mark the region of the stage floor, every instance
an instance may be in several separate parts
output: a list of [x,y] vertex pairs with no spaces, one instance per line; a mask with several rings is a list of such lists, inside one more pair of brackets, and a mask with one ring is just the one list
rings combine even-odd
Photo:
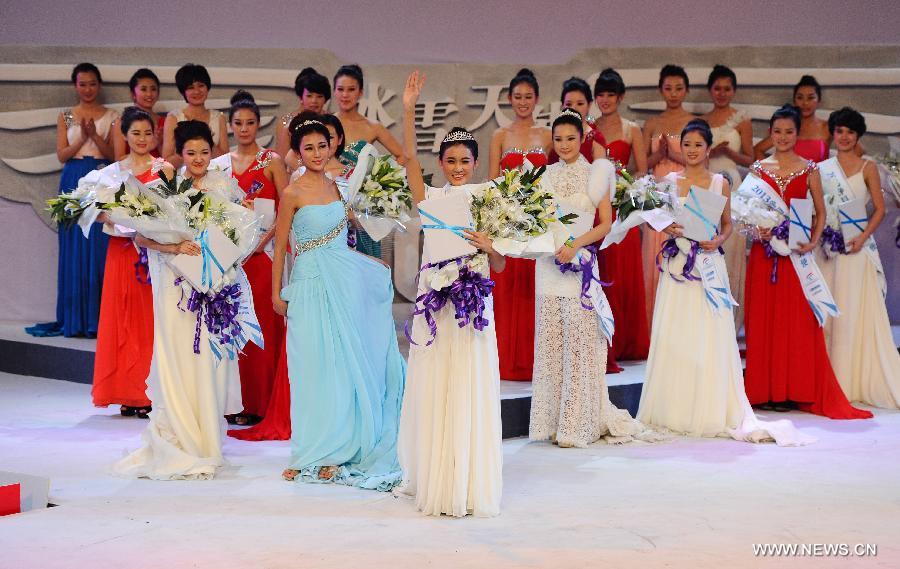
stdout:
[[[467,568],[536,567],[818,567],[898,567],[900,556],[896,536],[900,526],[900,486],[896,483],[900,450],[900,412],[876,410],[875,420],[841,422],[799,413],[786,415],[820,442],[806,448],[782,448],[716,439],[681,439],[658,445],[595,446],[579,451],[515,438],[504,442],[504,494],[501,517],[490,519],[427,518],[418,514],[409,500],[352,488],[282,482],[279,476],[288,455],[288,443],[226,440],[224,451],[232,465],[211,481],[157,481],[117,479],[107,474],[108,466],[137,444],[146,422],[118,417],[115,409],[94,409],[90,404],[89,385],[0,373],[0,469],[50,477],[52,508],[0,519],[0,569],[106,568],[196,568],[439,567]],[[754,558],[754,543],[869,543],[878,545],[877,558]]]

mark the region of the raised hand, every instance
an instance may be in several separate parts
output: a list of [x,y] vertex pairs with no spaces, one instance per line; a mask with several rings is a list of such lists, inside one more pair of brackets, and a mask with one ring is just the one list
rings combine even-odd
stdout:
[[420,74],[418,70],[411,72],[408,78],[405,87],[403,95],[403,103],[405,111],[414,111],[416,103],[420,94],[425,81],[425,73]]

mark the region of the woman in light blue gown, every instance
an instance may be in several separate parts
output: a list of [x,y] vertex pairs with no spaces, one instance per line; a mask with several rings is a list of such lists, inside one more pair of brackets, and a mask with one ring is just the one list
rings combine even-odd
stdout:
[[393,290],[389,268],[384,263],[348,248],[346,237],[348,208],[335,183],[324,174],[329,157],[329,131],[320,121],[306,120],[291,135],[291,145],[306,167],[306,172],[285,189],[277,219],[273,283],[281,283],[289,234],[293,231],[296,255],[288,286],[280,290],[273,284],[274,310],[288,318],[287,354],[291,393],[291,460],[283,478],[311,482],[332,482],[385,491],[400,482],[401,473],[396,450],[398,426],[405,379],[405,363],[398,348],[392,313]]

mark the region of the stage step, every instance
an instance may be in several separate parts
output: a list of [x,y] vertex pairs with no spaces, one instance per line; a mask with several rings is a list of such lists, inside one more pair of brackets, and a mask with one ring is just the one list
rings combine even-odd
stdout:
[[[25,334],[23,323],[2,322],[0,326],[0,371],[20,375],[62,380],[85,384],[92,384],[96,340],[76,338],[34,338]],[[531,382],[502,381],[501,386],[501,413],[503,438],[527,436],[530,417],[531,397]],[[611,401],[619,408],[626,409],[634,416],[639,404],[644,373],[645,362],[621,362],[625,371],[606,376]],[[403,312],[409,308],[401,305],[395,308],[395,318],[398,323],[398,334],[401,350],[405,357],[408,350],[408,344],[400,326],[404,320]]]
[[42,509],[48,507],[48,501],[50,481],[46,478],[12,472],[0,471],[0,516],[26,512],[35,509]]

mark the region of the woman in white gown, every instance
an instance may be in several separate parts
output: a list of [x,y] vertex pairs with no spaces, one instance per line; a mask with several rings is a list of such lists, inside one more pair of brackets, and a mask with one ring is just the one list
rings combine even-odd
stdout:
[[883,408],[897,409],[900,405],[900,357],[894,343],[885,303],[886,281],[878,250],[872,235],[884,218],[885,207],[879,174],[875,164],[858,156],[859,139],[866,131],[865,119],[857,111],[846,107],[831,114],[828,125],[839,155],[819,163],[819,168],[827,203],[835,203],[834,207],[829,207],[829,218],[833,215],[837,205],[850,200],[861,200],[875,209],[861,234],[843,245],[846,254],[837,253],[824,258],[821,248],[818,263],[841,313],[840,317],[828,319],[825,329],[826,341],[831,362],[839,382],[848,399]]
[[[709,153],[709,170],[714,173],[725,173],[729,179],[730,188],[737,188],[742,180],[737,166],[748,167],[753,163],[752,127],[749,115],[731,106],[737,87],[736,75],[731,69],[723,65],[715,65],[708,78],[707,87],[714,105],[713,109],[702,117],[710,124],[713,140]],[[730,237],[723,245],[731,292],[737,302],[734,312],[736,329],[739,330],[743,324],[743,309],[747,254],[747,239],[739,234]]]
[[[135,241],[147,249],[153,294],[154,320],[154,347],[148,383],[148,397],[153,403],[149,424],[143,434],[143,446],[114,465],[114,472],[121,476],[157,479],[210,479],[224,463],[220,444],[226,428],[225,415],[242,411],[241,393],[237,360],[224,357],[218,364],[209,346],[209,335],[205,326],[200,326],[199,353],[194,353],[193,346],[197,322],[195,313],[181,308],[184,292],[181,284],[175,284],[179,276],[167,263],[177,254],[200,255],[200,247],[192,240],[175,244],[162,244],[140,236]],[[176,148],[187,168],[185,175],[193,179],[193,186],[201,191],[222,192],[219,186],[235,188],[235,193],[222,196],[228,199],[243,194],[229,174],[207,171],[211,155],[212,136],[207,125],[199,121],[187,121],[179,124],[175,131]]]
[[[757,420],[744,392],[742,366],[736,339],[732,310],[733,300],[728,290],[728,276],[721,248],[732,232],[729,202],[725,203],[715,238],[692,245],[691,254],[697,261],[685,270],[686,257],[673,240],[665,242],[660,261],[662,269],[656,300],[647,370],[637,418],[646,424],[697,437],[724,436],[750,442],[774,441],[783,446],[806,444],[815,440],[798,432],[788,420],[765,422]],[[729,198],[729,185],[721,174],[713,174],[704,166],[712,140],[710,128],[703,119],[694,119],[681,132],[681,151],[687,165],[678,180],[679,196],[684,200],[693,186]],[[709,293],[701,280],[699,267],[715,269],[715,277],[708,282],[724,290],[721,294]],[[682,236],[681,226],[673,224],[664,230],[672,239]],[[679,245],[692,243],[681,237]]]
[[[584,447],[604,437],[609,442],[621,443],[637,438],[650,439],[654,436],[624,410],[616,408],[609,399],[605,378],[607,351],[613,332],[612,314],[597,277],[596,252],[581,248],[601,240],[609,231],[611,224],[610,188],[614,186],[615,166],[604,158],[589,164],[580,152],[583,130],[582,116],[575,111],[566,108],[552,124],[553,147],[561,160],[547,167],[541,181],[542,188],[550,192],[565,211],[576,212],[593,220],[595,211],[600,211],[600,224],[581,235],[558,238],[556,255],[539,258],[536,263],[536,326],[533,387],[529,434],[532,441],[554,440],[560,447]],[[581,270],[562,272],[560,266],[574,263],[574,267],[588,267],[595,279],[590,297],[586,299]]]
[[[398,492],[415,497],[417,508],[427,515],[492,516],[499,514],[502,486],[502,439],[500,409],[500,374],[491,298],[485,298],[484,316],[489,322],[481,331],[469,325],[460,328],[454,316],[454,308],[451,302],[433,314],[436,331],[434,342],[426,346],[431,330],[422,314],[413,318],[410,350],[405,391],[401,416],[398,451],[403,473],[403,483]],[[415,72],[409,77],[404,94],[404,138],[409,182],[415,201],[466,191],[477,164],[478,146],[471,134],[460,128],[453,129],[441,143],[439,154],[440,165],[449,183],[442,188],[425,187],[416,155],[414,116],[416,102],[424,80]],[[465,232],[470,243],[487,254],[491,268],[501,272],[505,259],[492,248],[490,240],[482,234]],[[423,294],[434,269],[428,268],[428,250],[423,254],[423,269],[419,281],[419,295]],[[488,277],[486,265],[483,275]]]

